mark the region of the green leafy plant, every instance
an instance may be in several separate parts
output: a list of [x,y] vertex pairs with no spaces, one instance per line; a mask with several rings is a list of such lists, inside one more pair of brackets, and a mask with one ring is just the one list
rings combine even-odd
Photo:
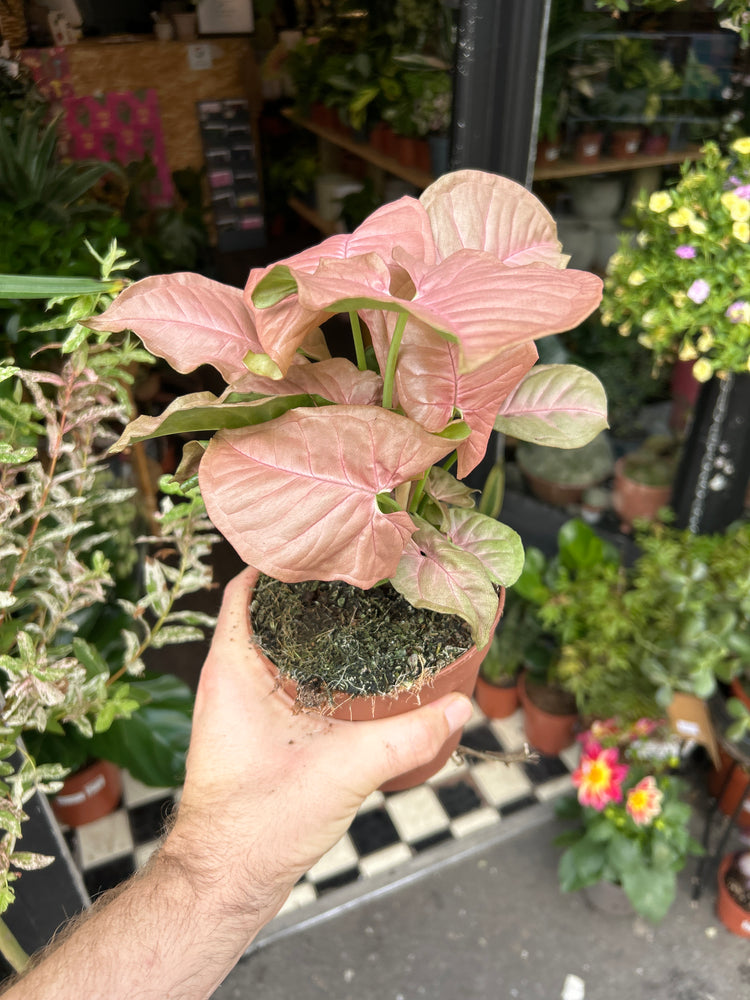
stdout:
[[682,165],[679,181],[663,190],[639,197],[635,204],[636,235],[623,234],[618,252],[610,258],[603,301],[602,322],[615,325],[622,336],[637,335],[639,342],[651,350],[658,366],[678,359],[693,361],[693,375],[702,383],[718,373],[747,371],[750,360],[750,307],[744,298],[750,275],[747,247],[750,240],[750,137],[733,141],[729,155],[723,155],[716,143],[710,142],[703,147],[700,160]]
[[[36,761],[21,739],[76,732],[91,750],[118,719],[128,720],[145,705],[157,708],[158,684],[135,679],[143,673],[145,649],[201,638],[211,618],[175,607],[177,599],[210,585],[211,573],[204,561],[214,540],[197,490],[163,483],[168,492],[154,518],[158,530],[143,538],[142,585],[134,595],[118,596],[113,568],[105,552],[112,546],[111,510],[130,504],[135,490],[110,479],[108,450],[118,431],[133,415],[130,390],[136,368],[154,361],[129,335],[94,334],[79,322],[112,299],[125,283],[123,253],[114,246],[99,262],[102,280],[0,276],[0,297],[51,299],[51,311],[46,326],[63,340],[46,351],[46,368],[24,369],[6,361],[0,368],[0,671],[3,677],[0,741],[0,827],[3,847],[0,874],[0,912],[14,901],[14,882],[23,871],[52,861],[18,849],[25,819],[24,803],[37,791],[55,792],[66,772],[59,760]],[[179,694],[174,688],[164,694],[176,702]],[[4,951],[7,928],[1,927]]]
[[600,434],[589,442],[576,449],[563,449],[550,445],[532,442],[521,442],[517,449],[517,461],[521,470],[537,478],[558,484],[576,486],[583,485],[587,486],[603,482],[611,472],[613,465],[613,455],[607,434]]
[[623,729],[617,727],[614,719],[584,734],[581,759],[572,779],[578,793],[561,799],[557,807],[558,818],[575,824],[573,829],[559,836],[555,843],[566,848],[560,859],[558,871],[561,890],[565,892],[575,891],[605,881],[621,887],[635,911],[653,922],[658,922],[666,916],[676,896],[677,876],[690,856],[702,853],[702,848],[690,835],[691,808],[682,798],[685,785],[644,754],[643,741],[652,731],[653,725],[641,722]]
[[674,436],[666,434],[650,435],[635,449],[624,456],[623,471],[627,477],[641,484],[654,486],[669,485],[673,481],[681,444]]

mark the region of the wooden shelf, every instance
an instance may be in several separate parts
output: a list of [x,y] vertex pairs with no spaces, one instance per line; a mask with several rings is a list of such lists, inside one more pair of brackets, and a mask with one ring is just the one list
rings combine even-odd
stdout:
[[422,190],[431,184],[434,178],[427,172],[411,167],[405,166],[398,161],[381,153],[365,143],[357,142],[346,134],[299,117],[290,108],[284,108],[281,113],[289,120],[313,133],[322,139],[353,154],[392,175],[396,176]]
[[566,159],[561,159],[551,163],[537,166],[534,172],[534,181],[563,179],[602,173],[630,171],[646,167],[663,166],[677,164],[700,155],[697,146],[680,151],[671,151],[661,154],[637,154],[631,157],[617,158],[604,156],[595,163],[580,163]]

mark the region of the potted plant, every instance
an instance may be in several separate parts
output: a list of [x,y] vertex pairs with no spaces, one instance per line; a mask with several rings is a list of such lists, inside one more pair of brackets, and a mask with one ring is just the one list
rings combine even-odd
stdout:
[[[722,530],[742,512],[750,467],[750,440],[742,429],[747,418],[750,341],[749,308],[743,296],[750,276],[747,247],[750,236],[750,137],[734,141],[725,156],[715,142],[706,143],[697,162],[683,164],[677,183],[635,201],[636,238],[623,234],[618,252],[609,261],[601,321],[615,324],[623,336],[633,335],[652,351],[657,366],[680,360],[691,360],[693,376],[703,384],[685,450],[674,481],[677,522],[699,532]],[[704,490],[706,477],[712,481],[712,489]]]
[[[561,891],[596,890],[589,897],[596,909],[612,909],[611,896],[622,896],[632,910],[651,921],[658,922],[665,917],[675,898],[678,874],[690,856],[702,853],[701,847],[690,835],[690,806],[682,800],[683,783],[667,772],[658,761],[649,760],[643,752],[642,741],[653,729],[651,722],[621,729],[609,723],[599,727],[584,734],[580,763],[572,778],[578,792],[559,801],[557,812],[560,819],[575,823],[574,828],[557,838],[557,843],[566,848],[560,859],[558,871]],[[616,912],[622,912],[622,905],[617,901]]]
[[601,434],[577,449],[561,449],[554,446],[525,442],[520,443],[516,450],[516,461],[533,494],[539,499],[556,506],[563,506],[579,502],[586,490],[605,481],[611,473],[613,465],[613,454],[606,432]]
[[[0,366],[0,527],[3,555],[0,565],[0,670],[2,674],[2,756],[5,771],[0,789],[0,819],[5,847],[0,874],[0,913],[12,903],[19,872],[39,868],[53,861],[18,848],[26,817],[23,805],[35,791],[58,793],[66,768],[52,756],[37,762],[27,747],[14,758],[20,740],[75,731],[84,739],[102,738],[116,720],[133,716],[150,697],[142,682],[140,695],[129,683],[142,669],[145,649],[203,637],[202,626],[213,620],[187,608],[178,611],[174,601],[210,585],[210,571],[204,562],[213,540],[198,491],[163,484],[172,492],[152,514],[153,530],[142,539],[142,571],[135,590],[110,601],[115,589],[112,565],[105,552],[117,530],[116,515],[131,503],[135,490],[129,484],[112,481],[108,448],[132,413],[129,391],[137,366],[151,364],[154,360],[128,337],[93,336],[78,323],[124,287],[122,252],[113,247],[99,263],[104,280],[0,276],[0,298],[21,301],[28,297],[56,300],[45,325],[63,341],[44,352],[45,366],[23,369],[7,362]],[[105,622],[92,623],[102,615],[115,630],[100,653],[94,643],[103,642]],[[112,604],[123,614],[109,619]]]
[[661,510],[669,504],[678,457],[679,443],[673,436],[661,434],[648,436],[637,448],[618,459],[614,467],[613,506],[621,520],[621,530],[631,531],[635,518],[653,520]]
[[524,624],[526,607],[522,601],[510,599],[508,594],[503,617],[488,652],[481,665],[474,692],[475,699],[480,709],[488,718],[504,718],[514,714],[519,704],[517,682],[523,659],[523,652],[529,633],[524,631]]
[[740,850],[724,857],[719,867],[716,912],[725,927],[733,933],[741,937],[750,938],[750,851]]
[[[130,425],[117,447],[180,429],[212,438],[183,459],[183,475],[196,473],[209,516],[246,562],[263,572],[253,599],[254,628],[264,649],[301,627],[277,628],[284,600],[316,614],[327,601],[334,624],[320,627],[319,636],[346,637],[350,649],[310,652],[274,651],[276,666],[293,681],[303,703],[370,715],[378,687],[393,712],[393,689],[406,689],[408,708],[431,693],[429,677],[464,650],[487,648],[498,616],[498,589],[514,583],[524,561],[520,540],[507,526],[474,510],[471,491],[459,481],[483,458],[492,426],[520,437],[546,437],[576,447],[599,431],[605,420],[602,388],[590,373],[564,366],[536,366],[532,339],[574,324],[596,304],[600,282],[592,275],[564,270],[552,218],[534,197],[513,182],[482,172],[462,171],[442,176],[417,199],[406,197],[379,209],[351,234],[336,236],[281,263],[251,272],[244,292],[190,273],[148,278],[127,288],[104,314],[89,321],[95,328],[135,330],[150,350],[185,372],[205,362],[215,365],[229,385],[220,397],[204,392],[178,399],[158,418],[140,418]],[[341,311],[350,318],[356,362],[329,356],[318,325]],[[396,635],[377,668],[369,651],[356,671],[355,642],[387,646],[386,627],[400,617],[416,621],[418,636]],[[425,634],[456,616],[436,660]],[[447,471],[456,460],[458,481]],[[473,690],[478,662],[466,690]]]

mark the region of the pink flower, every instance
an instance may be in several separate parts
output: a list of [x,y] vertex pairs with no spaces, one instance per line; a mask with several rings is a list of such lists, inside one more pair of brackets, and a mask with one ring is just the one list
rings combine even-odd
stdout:
[[696,279],[687,291],[687,297],[696,304],[702,304],[708,297],[710,293],[710,287],[706,281],[702,279]]
[[578,800],[582,805],[591,807],[598,811],[602,811],[608,803],[622,801],[622,785],[628,770],[627,766],[619,764],[617,748],[602,749],[599,744],[592,741],[585,745],[579,766],[572,776],[573,783],[578,789]]
[[738,197],[746,200],[750,200],[750,185],[747,184],[736,187],[733,193]]
[[688,245],[680,245],[675,250],[675,254],[682,259],[691,259],[695,257],[697,252],[694,246]]
[[630,734],[633,739],[639,739],[648,737],[659,727],[660,723],[658,720],[649,719],[644,717],[639,719],[632,725]]
[[725,316],[733,323],[748,322],[750,319],[750,304],[743,300],[737,300],[730,305],[725,312]]
[[647,825],[661,813],[662,791],[658,788],[654,777],[649,775],[637,783],[628,793],[626,803],[626,810],[637,825]]

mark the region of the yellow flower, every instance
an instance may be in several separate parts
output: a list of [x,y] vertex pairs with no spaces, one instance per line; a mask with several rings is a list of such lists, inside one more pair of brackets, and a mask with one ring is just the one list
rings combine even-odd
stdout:
[[734,151],[741,154],[750,154],[750,137],[743,137],[736,140],[732,143],[731,148]]
[[651,348],[653,345],[653,338],[647,334],[642,333],[637,337],[638,343],[647,348]]
[[664,212],[672,206],[672,200],[670,194],[666,191],[658,191],[651,194],[649,201],[649,208],[652,212],[659,213]]
[[701,353],[705,353],[710,350],[714,343],[715,338],[711,331],[704,331],[697,340],[697,350]]
[[714,372],[711,364],[706,358],[699,358],[693,366],[692,371],[693,377],[699,382],[703,383],[709,380]]
[[740,200],[734,191],[727,191],[722,194],[720,200],[723,206],[729,211],[731,211],[733,205]]
[[655,310],[648,310],[641,318],[641,324],[646,327],[654,326],[657,321],[657,316]]
[[629,276],[627,280],[629,285],[634,286],[639,286],[643,284],[646,280],[645,274],[638,270],[634,270]]
[[729,209],[732,220],[736,222],[744,222],[750,219],[750,202],[742,198],[737,198],[732,204]]
[[707,230],[707,225],[702,219],[692,218],[688,224],[692,233],[699,235],[705,234]]
[[681,347],[678,354],[679,360],[684,361],[690,361],[698,358],[698,353],[692,343],[686,340]]
[[672,294],[672,299],[674,304],[677,308],[681,308],[685,306],[687,302],[687,297],[684,291],[679,291]]
[[694,221],[694,215],[692,211],[686,207],[682,207],[676,211],[671,213],[668,217],[669,225],[675,228],[681,228],[690,225],[690,223]]
[[600,316],[600,321],[603,326],[607,327],[612,323],[613,319],[613,314],[609,311],[605,311]]
[[624,337],[628,336],[631,332],[632,328],[632,324],[630,322],[626,322],[618,325],[618,333]]
[[746,243],[750,242],[750,226],[748,222],[738,221],[733,223],[732,231],[735,238],[741,242]]
[[636,236],[636,241],[637,245],[641,248],[645,248],[651,240],[650,235],[645,231],[641,229]]

